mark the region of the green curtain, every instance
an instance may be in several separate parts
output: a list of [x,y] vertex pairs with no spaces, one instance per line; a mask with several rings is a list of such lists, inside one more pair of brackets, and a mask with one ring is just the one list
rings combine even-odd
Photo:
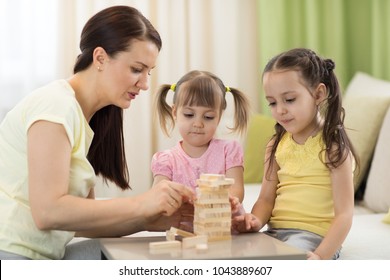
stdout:
[[[269,59],[280,52],[296,47],[306,47],[315,50],[320,56],[333,59],[336,64],[336,72],[343,90],[347,86],[354,74],[358,71],[364,72],[378,78],[390,80],[390,0],[384,0],[261,0],[257,0],[259,51],[260,74]],[[264,113],[269,113],[267,105],[261,96],[261,107]]]

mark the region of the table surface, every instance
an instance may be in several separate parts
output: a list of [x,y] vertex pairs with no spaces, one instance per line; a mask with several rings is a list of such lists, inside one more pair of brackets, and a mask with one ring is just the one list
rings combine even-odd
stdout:
[[118,238],[104,238],[100,239],[100,243],[102,254],[106,259],[119,260],[149,260],[196,259],[266,259],[270,260],[277,259],[306,259],[306,253],[299,249],[290,246],[281,241],[262,233],[248,233],[236,235],[232,235],[231,240],[211,241],[208,242],[208,249],[203,251],[196,250],[195,248],[181,249],[182,248],[158,249],[153,250],[149,249],[149,242],[166,241],[166,236],[162,233],[158,236],[142,236],[142,234]]

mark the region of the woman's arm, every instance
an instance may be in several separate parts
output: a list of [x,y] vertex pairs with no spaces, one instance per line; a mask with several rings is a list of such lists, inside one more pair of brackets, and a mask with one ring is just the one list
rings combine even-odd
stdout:
[[107,200],[98,200],[76,197],[68,194],[68,189],[71,160],[71,147],[65,130],[62,125],[44,121],[38,121],[31,126],[28,132],[28,158],[29,180],[29,195],[32,214],[37,227],[42,230],[62,230],[82,232],[89,236],[121,236],[147,229],[156,219],[160,215],[170,216],[179,208],[184,200],[192,200],[194,195],[192,191],[179,184],[162,180],[157,186],[142,194],[135,197],[130,197]]
[[335,216],[328,232],[321,243],[314,252],[315,255],[309,254],[309,258],[319,259],[331,259],[335,253],[342,245],[351,227],[352,223],[354,204],[353,169],[353,161],[352,156],[348,156],[344,162],[339,167],[331,169],[332,193],[333,193],[334,209]]

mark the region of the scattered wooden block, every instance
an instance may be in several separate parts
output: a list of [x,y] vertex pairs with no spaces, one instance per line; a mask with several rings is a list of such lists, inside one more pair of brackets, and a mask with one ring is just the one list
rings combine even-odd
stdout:
[[206,244],[207,246],[208,237],[205,235],[198,235],[200,236],[196,236],[183,238],[182,243],[182,248],[185,249],[195,247],[200,244]]
[[171,227],[170,230],[171,233],[179,235],[183,237],[190,237],[195,236],[195,234],[190,232],[186,231],[173,227]]
[[204,251],[208,250],[208,245],[207,243],[205,244],[197,244],[196,246],[196,250],[200,252],[204,252]]
[[168,241],[172,241],[176,240],[175,237],[175,233],[171,232],[173,231],[167,230],[166,233],[166,240]]
[[181,242],[177,240],[172,240],[174,241],[166,241],[150,242],[149,244],[149,248],[153,250],[159,249],[176,248],[181,248]]

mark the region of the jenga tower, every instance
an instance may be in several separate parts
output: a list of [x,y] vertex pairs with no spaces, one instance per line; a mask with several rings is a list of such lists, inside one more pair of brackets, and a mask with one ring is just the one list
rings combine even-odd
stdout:
[[234,183],[234,179],[229,178],[225,178],[225,176],[220,174],[201,174],[200,179],[197,180],[198,185],[197,192],[197,199],[195,203],[194,222],[194,233],[197,235],[207,235],[209,241],[229,239],[231,238],[231,206],[229,200],[229,188]]

